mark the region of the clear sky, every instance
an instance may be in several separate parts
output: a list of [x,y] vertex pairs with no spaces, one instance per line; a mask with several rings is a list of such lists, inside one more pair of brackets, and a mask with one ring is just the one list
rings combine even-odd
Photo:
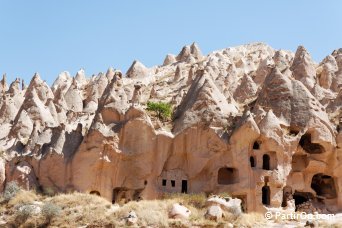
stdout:
[[305,46],[317,62],[336,49],[342,47],[342,0],[282,0],[221,1],[209,0],[205,1],[197,0],[125,0],[119,1],[51,0],[0,0],[0,74],[7,73],[8,81],[12,81],[16,77],[24,78],[27,84],[35,72],[39,72],[42,78],[51,84],[60,72],[67,70],[73,75],[81,68],[85,69],[87,76],[100,72],[105,72],[110,65],[125,72],[136,58],[147,66],[160,65],[167,53],[177,54],[183,46],[196,41],[204,54],[215,50],[256,41],[264,42],[277,49],[281,48],[295,51],[297,46],[301,44]]

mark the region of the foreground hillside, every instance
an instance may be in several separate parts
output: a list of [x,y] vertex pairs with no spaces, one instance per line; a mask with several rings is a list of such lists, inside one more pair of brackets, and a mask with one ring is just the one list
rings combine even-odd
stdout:
[[[233,197],[241,200],[242,211],[263,213],[275,208],[322,213],[336,213],[342,210],[342,174],[341,170],[342,134],[341,130],[342,104],[342,49],[335,50],[319,63],[315,63],[306,49],[300,45],[295,53],[283,50],[275,50],[266,44],[255,43],[216,51],[204,56],[196,44],[184,47],[177,56],[168,54],[162,65],[148,68],[138,61],[134,62],[126,74],[111,68],[106,72],[88,77],[82,69],[72,78],[68,72],[62,72],[50,88],[36,73],[27,87],[19,78],[8,85],[4,76],[0,84],[0,148],[3,153],[0,163],[0,191],[12,181],[17,181],[22,188],[43,193],[51,191],[60,193],[77,192],[97,194],[112,203],[159,199],[166,193],[218,194],[226,191]],[[154,109],[155,105],[167,111],[163,115]]]
[[[47,195],[38,194],[33,191],[27,191],[14,187],[12,182],[12,187],[7,190],[0,200],[0,227],[125,227],[129,226],[136,227],[279,227],[283,226],[294,227],[302,227],[309,224],[321,227],[338,227],[342,220],[341,216],[329,221],[321,220],[313,221],[298,219],[277,219],[269,220],[265,219],[263,214],[253,213],[245,214],[236,209],[228,211],[221,205],[222,208],[223,218],[214,217],[218,214],[212,212],[208,217],[208,208],[220,207],[220,204],[209,203],[208,198],[201,194],[194,195],[180,194],[170,194],[159,200],[145,200],[137,202],[131,202],[122,205],[116,204],[112,204],[101,197],[94,195],[78,193]],[[175,205],[179,205],[189,211],[176,210],[177,214],[173,214]]]

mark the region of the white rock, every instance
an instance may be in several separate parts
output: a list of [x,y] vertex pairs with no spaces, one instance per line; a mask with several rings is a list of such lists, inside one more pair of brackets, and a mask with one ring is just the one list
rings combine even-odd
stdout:
[[213,206],[209,206],[205,215],[205,219],[206,218],[210,220],[214,220],[217,221],[222,218],[223,213],[221,207],[217,205],[211,205]]
[[187,208],[185,206],[178,204],[180,203],[177,203],[173,204],[171,209],[169,213],[169,217],[172,218],[177,218],[186,219],[190,217],[191,211]]
[[135,212],[136,211],[130,211],[128,215],[125,219],[126,219],[126,224],[129,225],[133,225],[137,223],[138,222],[138,218]]
[[213,196],[209,198],[206,203],[207,206],[216,205],[220,206],[223,211],[226,211],[235,214],[240,214],[242,213],[241,208],[241,199],[228,197],[224,198],[222,198],[218,196]]

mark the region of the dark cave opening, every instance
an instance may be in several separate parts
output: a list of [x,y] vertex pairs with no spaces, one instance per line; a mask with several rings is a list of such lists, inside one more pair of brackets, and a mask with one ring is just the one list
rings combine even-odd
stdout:
[[311,188],[316,192],[317,196],[325,197],[325,198],[329,199],[333,199],[337,197],[337,195],[334,180],[331,176],[325,175],[321,173],[320,173],[313,176],[311,184]]
[[324,148],[319,144],[311,142],[311,134],[307,133],[301,137],[301,138],[299,142],[300,146],[308,153],[313,154],[319,154],[325,152]]
[[293,195],[293,200],[294,198],[296,207],[301,204],[313,199],[314,198],[312,193],[308,192],[295,192]]
[[255,150],[259,150],[260,148],[260,143],[256,141],[255,141],[253,145],[253,149]]

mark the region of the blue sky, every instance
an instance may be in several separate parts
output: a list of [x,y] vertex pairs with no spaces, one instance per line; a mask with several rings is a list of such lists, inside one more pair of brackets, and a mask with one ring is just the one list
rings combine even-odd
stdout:
[[105,72],[109,66],[126,71],[135,58],[149,66],[161,64],[166,54],[171,53],[177,54],[183,46],[196,41],[199,45],[203,53],[207,54],[214,50],[246,43],[259,41],[264,42],[277,49],[281,48],[295,51],[297,46],[301,44],[305,46],[317,62],[336,49],[342,47],[342,1],[338,0],[333,1],[297,0],[278,1],[264,0],[257,1],[173,0],[145,0],[106,1],[58,0],[60,1],[36,0],[32,1],[0,0],[0,74],[7,73],[8,81],[12,81],[16,77],[24,78],[27,84],[35,72],[39,72],[42,78],[51,84],[60,72],[66,70],[74,75],[80,68],[84,68],[88,76],[100,72]]

